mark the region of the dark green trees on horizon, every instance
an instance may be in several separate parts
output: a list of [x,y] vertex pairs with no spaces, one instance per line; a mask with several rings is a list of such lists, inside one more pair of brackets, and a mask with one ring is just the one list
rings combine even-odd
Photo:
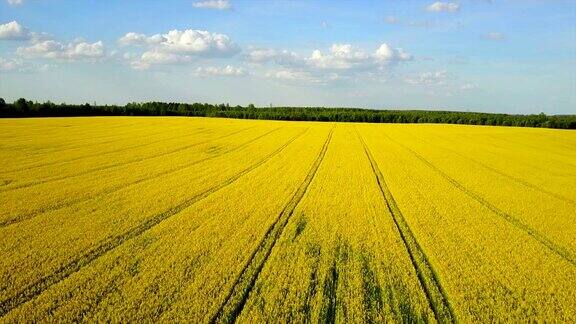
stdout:
[[312,121],[362,122],[383,123],[436,123],[482,125],[559,128],[566,129],[576,129],[576,115],[560,115],[548,116],[543,113],[535,115],[518,115],[472,112],[442,111],[408,110],[383,110],[352,108],[295,107],[264,107],[258,108],[251,104],[246,107],[223,104],[216,105],[204,103],[169,103],[159,102],[129,103],[123,106],[119,105],[91,105],[87,103],[82,105],[66,104],[55,104],[49,101],[42,103],[31,101],[21,98],[12,103],[6,103],[4,99],[0,97],[0,117],[52,117],[75,116],[185,116],[277,120]]

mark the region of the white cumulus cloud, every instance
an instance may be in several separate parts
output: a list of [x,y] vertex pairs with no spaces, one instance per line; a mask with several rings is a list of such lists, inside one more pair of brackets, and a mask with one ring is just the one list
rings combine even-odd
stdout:
[[82,42],[74,44],[68,44],[64,53],[65,57],[71,59],[95,58],[99,58],[104,56],[104,45],[102,41],[92,43]]
[[239,47],[226,35],[217,33],[211,33],[207,31],[197,30],[186,30],[182,31],[178,30],[172,30],[162,36],[166,39],[159,44],[164,50],[176,53],[190,54],[212,56],[229,56],[235,54],[239,51]]
[[193,7],[198,8],[205,9],[226,10],[230,9],[231,7],[230,2],[227,0],[205,0],[203,1],[197,1],[193,3]]
[[309,56],[305,56],[292,52],[284,50],[281,51],[273,49],[255,49],[248,52],[246,56],[247,60],[254,63],[262,63],[273,62],[278,65],[288,68],[301,69],[334,70],[350,70],[375,68],[397,62],[411,60],[413,56],[398,48],[394,48],[386,43],[382,43],[374,52],[367,52],[350,44],[333,44],[326,52],[319,49],[313,50]]
[[138,46],[159,44],[166,40],[162,35],[157,34],[149,37],[143,34],[133,33],[135,32],[129,32],[118,40],[118,44],[125,46],[134,45]]
[[10,5],[20,5],[24,3],[24,0],[7,0],[7,3]]
[[403,49],[399,48],[393,48],[386,43],[382,43],[375,53],[376,58],[381,60],[388,61],[408,61],[413,59],[412,54],[406,53]]
[[431,4],[427,7],[427,10],[433,12],[448,12],[452,13],[457,12],[460,10],[460,5],[459,3],[451,2],[444,2],[438,1]]
[[139,58],[131,62],[131,66],[136,69],[148,69],[152,65],[167,65],[182,64],[191,62],[192,58],[189,56],[181,55],[170,53],[151,50],[143,53]]
[[17,54],[29,58],[41,58],[56,59],[73,60],[96,59],[102,58],[105,54],[103,41],[91,43],[83,42],[76,42],[65,44],[52,40],[39,41],[27,47],[19,47],[17,50]]
[[357,48],[350,44],[333,44],[327,53],[324,53],[318,49],[313,51],[310,57],[306,58],[307,63],[313,67],[321,69],[348,70],[367,70],[374,69],[398,62],[411,60],[412,56],[399,48],[394,48],[386,43],[382,43],[375,52],[371,53],[365,51]]
[[412,55],[399,48],[395,48],[386,43],[382,43],[373,51],[366,51],[351,44],[337,43],[332,45],[326,50],[314,49],[309,56],[298,54],[294,52],[271,49],[252,49],[245,56],[248,61],[266,67],[271,63],[283,68],[279,70],[272,70],[266,73],[264,77],[287,81],[300,81],[319,84],[337,81],[357,81],[364,79],[384,80],[385,73],[395,65],[405,61],[409,61],[413,59]]
[[0,40],[26,40],[30,39],[31,35],[30,31],[25,27],[20,24],[16,21],[12,21],[4,24],[0,24]]
[[118,40],[118,44],[126,46],[130,45],[139,46],[146,46],[157,51],[185,54],[211,56],[230,56],[236,54],[240,49],[227,35],[200,30],[172,30],[164,34],[157,34],[150,36],[132,32],[126,34]]
[[120,45],[129,46],[145,46],[147,49],[138,60],[131,60],[131,65],[135,68],[140,69],[144,69],[156,64],[174,64],[191,62],[194,56],[207,58],[228,57],[235,55],[240,51],[240,47],[233,42],[227,35],[200,30],[172,30],[166,33],[149,36],[142,34],[131,32],[126,34],[118,40]]

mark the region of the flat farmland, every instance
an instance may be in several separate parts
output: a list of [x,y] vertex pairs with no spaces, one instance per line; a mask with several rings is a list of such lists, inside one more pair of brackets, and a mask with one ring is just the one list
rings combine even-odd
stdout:
[[95,117],[85,118],[0,119],[0,322],[106,321],[275,322],[428,322],[576,321],[576,133],[572,131],[528,128],[452,125],[323,123],[171,117]]

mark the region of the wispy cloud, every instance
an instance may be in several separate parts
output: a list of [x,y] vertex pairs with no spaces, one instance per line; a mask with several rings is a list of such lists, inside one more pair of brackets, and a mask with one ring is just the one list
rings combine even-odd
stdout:
[[405,78],[405,82],[415,85],[444,85],[450,77],[449,73],[445,70],[439,70],[431,72],[424,72],[414,77]]
[[24,3],[24,0],[7,0],[7,3],[11,5],[20,5]]
[[476,89],[478,87],[475,84],[467,83],[464,84],[459,87],[460,90],[465,91]]
[[395,24],[399,23],[399,19],[395,16],[394,16],[390,15],[392,16],[388,16],[385,18],[385,22],[388,24]]
[[243,68],[231,66],[232,65],[227,65],[224,67],[216,67],[212,66],[198,67],[195,72],[196,75],[204,77],[213,76],[237,77],[246,76],[248,73]]
[[197,1],[193,3],[193,7],[198,8],[204,9],[223,10],[227,10],[231,8],[231,3],[227,0],[205,0],[203,1]]
[[1,57],[0,58],[0,71],[14,71],[20,69],[23,65],[22,60],[9,59],[5,59]]
[[484,35],[483,35],[485,39],[497,41],[505,40],[506,38],[504,34],[499,32],[490,32]]
[[4,58],[0,57],[0,71],[7,73],[13,72],[22,73],[30,73],[43,72],[48,70],[54,67],[53,65],[45,64],[38,64],[34,62],[24,60],[20,58]]
[[451,2],[442,2],[438,1],[429,5],[426,9],[431,12],[448,12],[452,13],[457,12],[460,10],[460,5],[459,3]]

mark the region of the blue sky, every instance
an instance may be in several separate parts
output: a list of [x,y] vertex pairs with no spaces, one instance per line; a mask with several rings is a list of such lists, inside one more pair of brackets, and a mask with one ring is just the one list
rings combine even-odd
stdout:
[[368,107],[390,109],[438,109],[517,113],[576,114],[576,1],[504,1],[494,0],[430,1],[310,1],[184,0],[178,1],[122,0],[99,1],[95,0],[0,0],[0,96],[10,101],[23,97],[39,101],[117,103],[154,100],[165,101],[271,105]]

